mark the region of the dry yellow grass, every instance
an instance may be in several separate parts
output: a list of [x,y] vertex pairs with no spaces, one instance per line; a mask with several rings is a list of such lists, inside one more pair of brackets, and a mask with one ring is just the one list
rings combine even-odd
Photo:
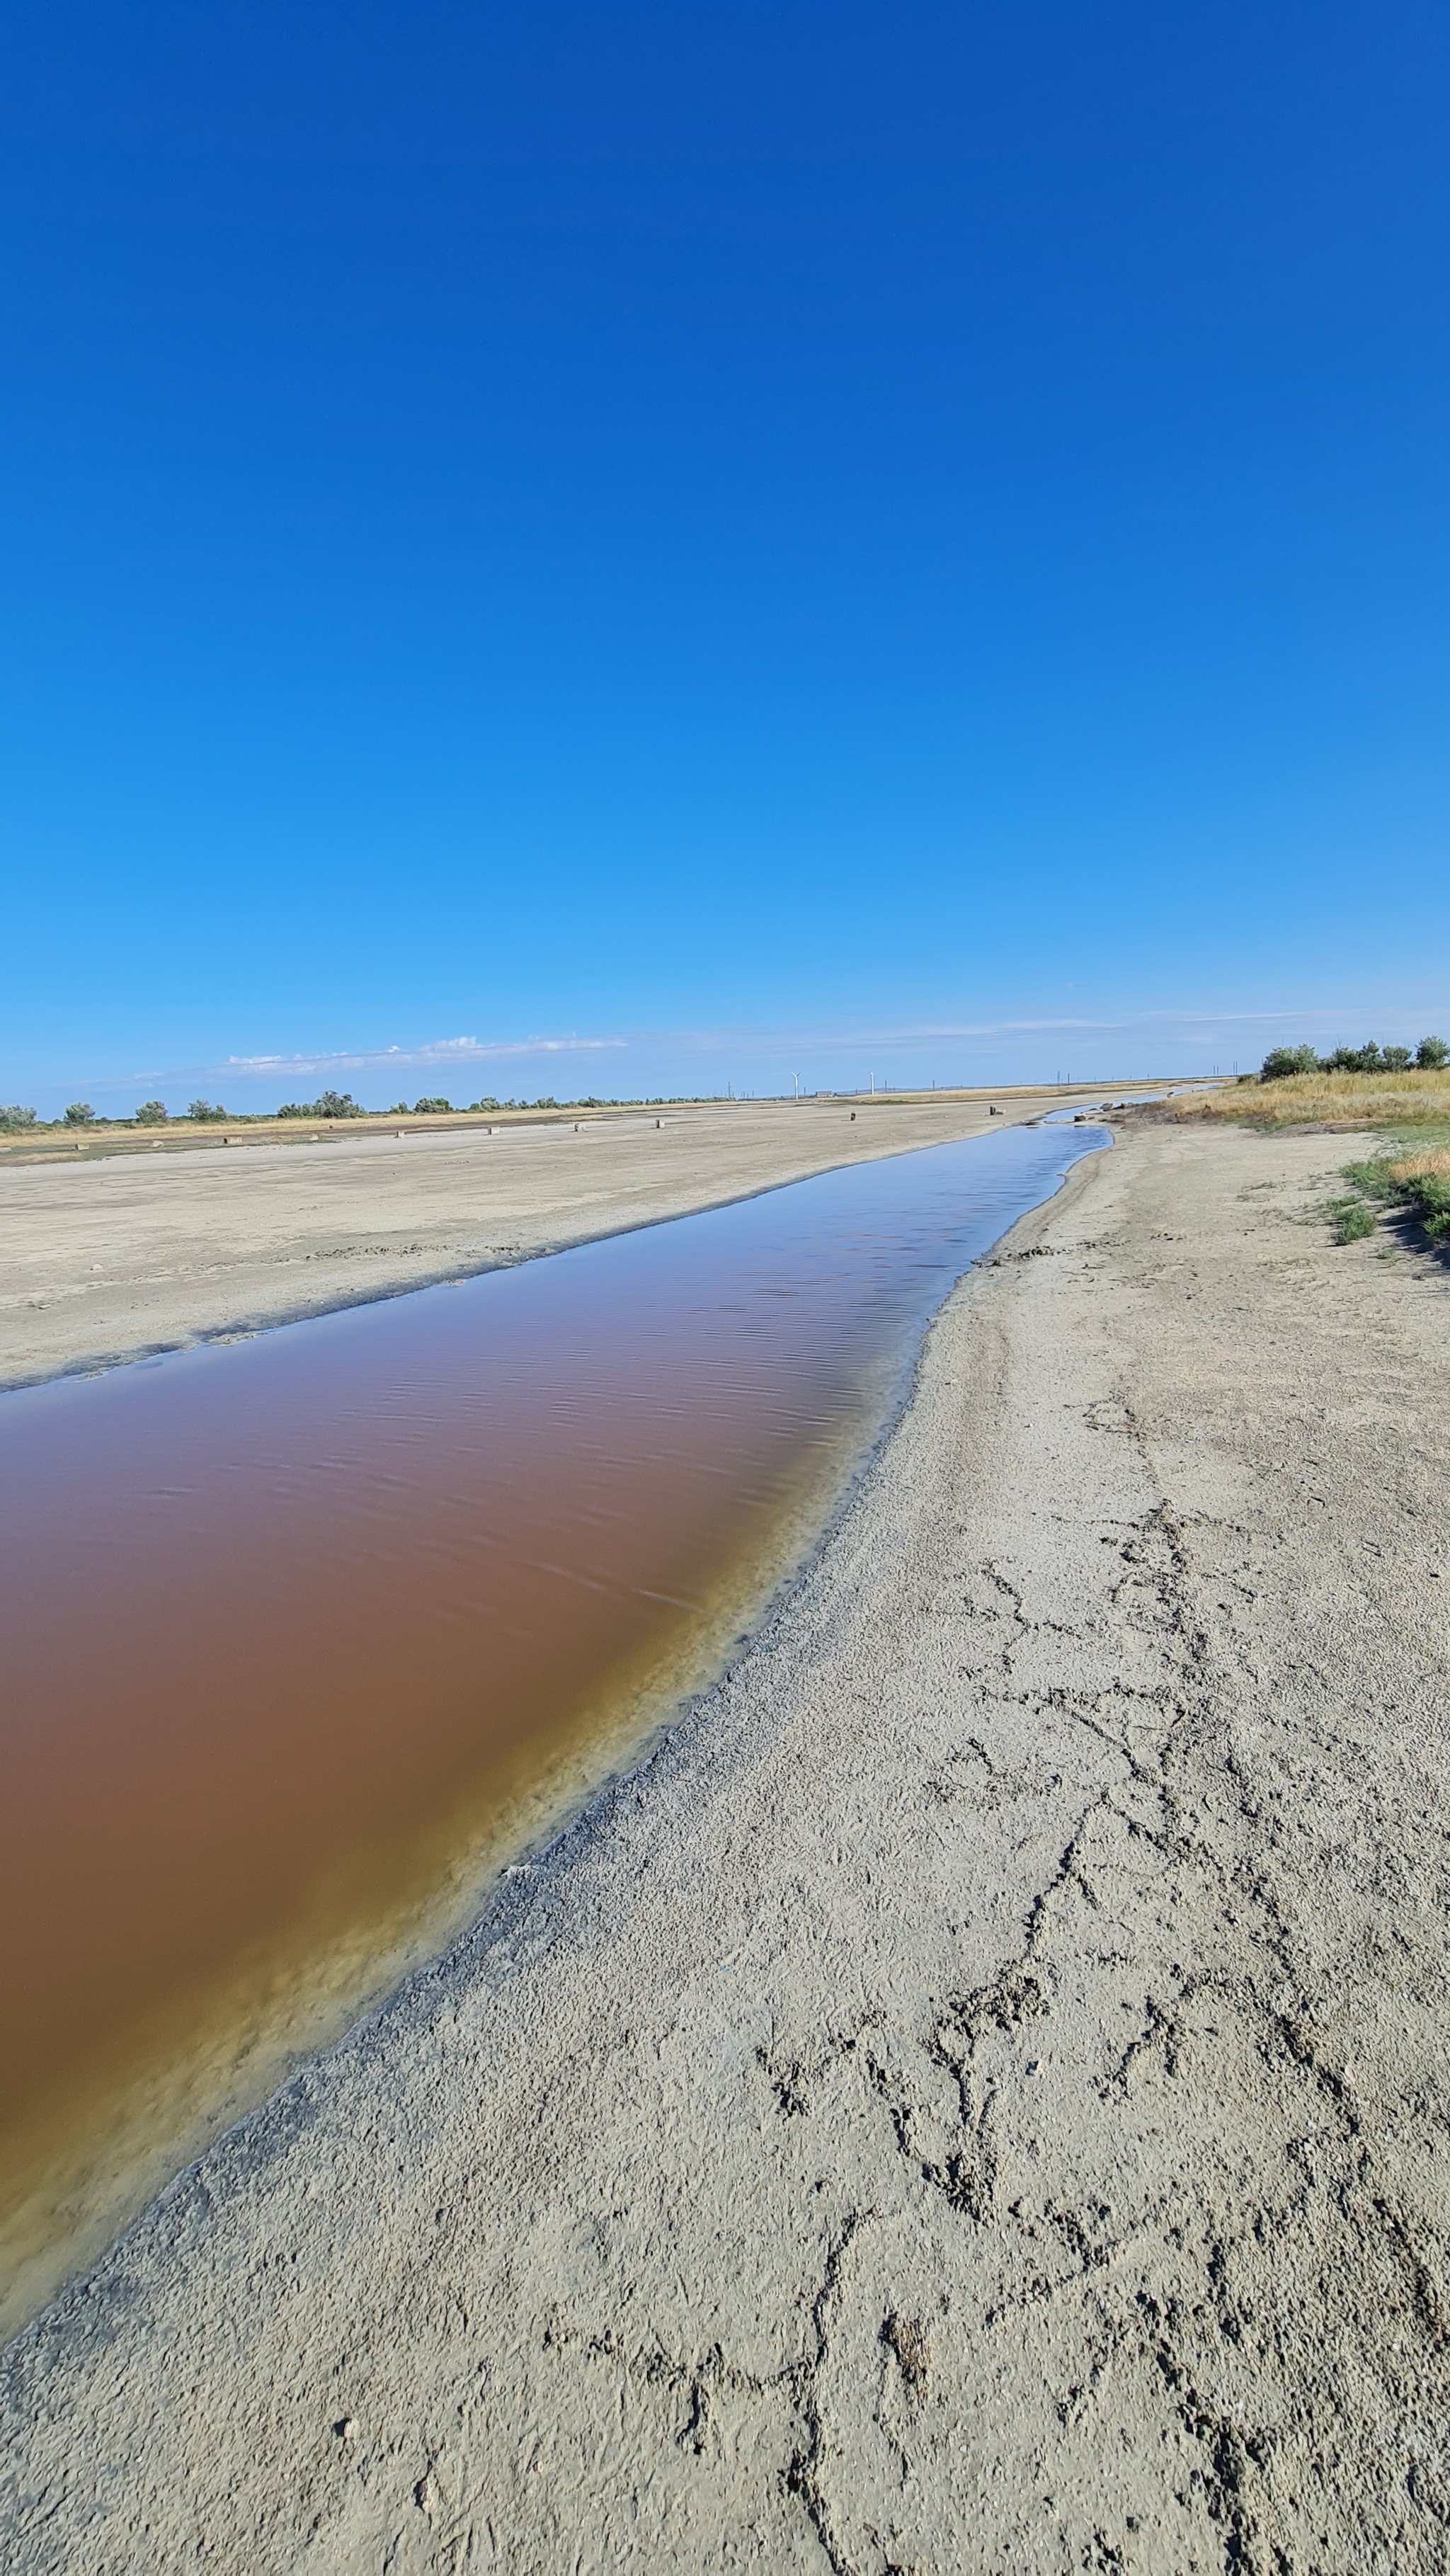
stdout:
[[1450,1183],[1450,1147],[1443,1147],[1396,1157],[1388,1162],[1389,1176],[1397,1183],[1432,1178]]
[[1321,1073],[1291,1076],[1273,1082],[1236,1084],[1173,1105],[1179,1119],[1225,1119],[1272,1126],[1326,1123],[1357,1127],[1399,1128],[1450,1117],[1450,1069],[1372,1076],[1349,1073]]

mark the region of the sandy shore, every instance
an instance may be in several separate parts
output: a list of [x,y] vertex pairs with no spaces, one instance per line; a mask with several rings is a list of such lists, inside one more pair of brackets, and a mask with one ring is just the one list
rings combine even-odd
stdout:
[[210,2153],[6,2357],[3,2526],[15,2570],[441,2571],[764,2567],[871,2571],[1443,2569],[1447,2559],[1447,2043],[1450,1281],[1428,1257],[1335,1247],[1309,1214],[1338,1144],[1154,1127],[1089,1163],[953,1296],[927,1342],[914,1401],[798,1591],[652,1761],[502,1893],[471,1938]]
[[[835,1102],[740,1104],[613,1114],[565,1123],[382,1133],[339,1125],[318,1142],[239,1143],[226,1152],[207,1134],[189,1151],[170,1144],[154,1154],[127,1134],[113,1152],[89,1145],[78,1161],[0,1156],[0,1213],[6,1250],[0,1287],[0,1389],[271,1326],[483,1270],[748,1195],[835,1166],[986,1131],[986,1099],[925,1102]],[[1001,1118],[1014,1124],[1061,1104],[1063,1094],[1003,1093]]]

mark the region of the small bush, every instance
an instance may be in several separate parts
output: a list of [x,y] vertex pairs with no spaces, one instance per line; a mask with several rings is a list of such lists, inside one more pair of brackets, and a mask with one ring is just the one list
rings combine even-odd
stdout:
[[1450,1235],[1450,1152],[1444,1149],[1396,1158],[1389,1166],[1389,1178],[1401,1203],[1412,1209],[1433,1241]]
[[1420,1041],[1416,1051],[1415,1062],[1420,1070],[1440,1070],[1450,1063],[1450,1045],[1442,1038],[1435,1036],[1427,1036]]
[[13,1132],[33,1127],[36,1123],[36,1112],[34,1108],[16,1104],[0,1107],[0,1131]]
[[74,1102],[66,1107],[64,1114],[64,1122],[70,1126],[87,1126],[95,1122],[95,1112],[89,1102]]
[[1319,1070],[1319,1060],[1312,1046],[1303,1045],[1295,1047],[1279,1047],[1271,1050],[1264,1060],[1260,1079],[1267,1081],[1286,1079],[1298,1074],[1313,1073]]
[[189,1104],[187,1115],[194,1120],[202,1123],[223,1121],[228,1116],[223,1106],[218,1103],[214,1104],[203,1098],[196,1098]]
[[[1363,1198],[1375,1199],[1387,1205],[1404,1207],[1416,1216],[1431,1240],[1438,1241],[1450,1234],[1450,1150],[1436,1149],[1417,1154],[1385,1155],[1371,1161],[1345,1166],[1345,1174]],[[1336,1211],[1347,1202],[1336,1202]]]
[[419,1115],[430,1114],[453,1114],[453,1108],[450,1101],[442,1097],[424,1097],[416,1101],[413,1114]]
[[1341,1199],[1331,1203],[1329,1211],[1334,1221],[1336,1241],[1342,1245],[1366,1238],[1374,1232],[1376,1223],[1374,1211],[1361,1197]]
[[135,1114],[136,1124],[147,1126],[166,1123],[168,1114],[164,1102],[154,1099],[140,1105]]

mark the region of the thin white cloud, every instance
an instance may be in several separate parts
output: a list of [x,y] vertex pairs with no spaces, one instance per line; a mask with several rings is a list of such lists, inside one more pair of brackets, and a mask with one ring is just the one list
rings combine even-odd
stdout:
[[584,1038],[573,1035],[486,1042],[469,1036],[434,1041],[414,1048],[392,1046],[384,1050],[344,1050],[302,1055],[229,1056],[224,1065],[206,1069],[219,1074],[300,1073],[473,1064],[536,1055],[582,1053],[624,1048],[628,1041],[619,1037]]
[[280,1096],[308,1085],[335,1085],[366,1074],[463,1073],[575,1057],[646,1058],[642,1079],[679,1079],[667,1067],[702,1060],[739,1073],[794,1063],[803,1069],[829,1057],[843,1069],[954,1046],[973,1058],[996,1049],[1012,1061],[1023,1043],[1054,1039],[1081,1047],[1131,1050],[1223,1047],[1238,1032],[1249,1055],[1261,1038],[1310,1033],[1321,1042],[1422,1033],[1450,1018],[1450,999],[1434,1001],[1354,1001],[1248,1010],[1163,1009],[1095,1016],[1088,1013],[919,1022],[859,1021],[637,1030],[625,1035],[544,1035],[488,1040],[466,1034],[415,1044],[228,1056],[223,1062],[88,1078],[73,1086],[83,1091],[214,1089],[225,1083],[276,1085]]
[[128,1084],[217,1082],[229,1076],[238,1079],[274,1078],[282,1081],[382,1069],[403,1071],[412,1068],[465,1067],[510,1059],[625,1049],[629,1041],[619,1036],[587,1037],[574,1035],[485,1042],[470,1036],[441,1039],[412,1047],[318,1051],[311,1053],[231,1055],[221,1062],[159,1069],[123,1076],[89,1077],[97,1088],[109,1082]]
[[1251,1011],[1160,1010],[1096,1017],[1087,1014],[1012,1018],[986,1021],[723,1027],[691,1031],[659,1031],[630,1039],[630,1045],[674,1046],[712,1052],[738,1050],[760,1055],[846,1049],[914,1049],[951,1042],[991,1043],[1036,1036],[1156,1037],[1183,1042],[1211,1032],[1238,1030],[1288,1031],[1297,1026],[1380,1032],[1445,1016],[1448,1005],[1444,996],[1437,1002],[1352,1002]]

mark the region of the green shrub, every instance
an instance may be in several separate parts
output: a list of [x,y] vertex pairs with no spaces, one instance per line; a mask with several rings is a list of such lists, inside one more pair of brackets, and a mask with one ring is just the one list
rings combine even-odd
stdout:
[[0,1106],[0,1131],[17,1131],[33,1127],[36,1123],[36,1109],[18,1104]]
[[290,1102],[280,1105],[275,1115],[279,1119],[296,1119],[317,1120],[361,1117],[368,1114],[354,1099],[350,1093],[340,1093],[328,1088],[313,1102]]
[[64,1114],[64,1122],[71,1126],[86,1126],[95,1122],[95,1113],[89,1102],[74,1102],[66,1107]]
[[1334,1222],[1336,1242],[1346,1244],[1363,1239],[1375,1232],[1376,1218],[1373,1209],[1359,1196],[1341,1198],[1330,1203],[1328,1211]]
[[[1415,1215],[1432,1241],[1450,1235],[1450,1171],[1442,1168],[1405,1169],[1405,1160],[1386,1156],[1344,1167],[1344,1176],[1352,1182],[1362,1201],[1372,1198],[1386,1205],[1405,1208]],[[1424,1158],[1425,1162],[1444,1164],[1446,1156],[1433,1154]],[[1335,1216],[1351,1203],[1340,1201],[1333,1203]]]
[[1438,1240],[1450,1233],[1450,1178],[1434,1174],[1415,1176],[1403,1185],[1408,1202],[1414,1207],[1431,1239]]
[[1420,1070],[1442,1070],[1450,1061],[1450,1046],[1444,1039],[1434,1036],[1427,1036],[1421,1040],[1416,1051],[1415,1061]]
[[1287,1078],[1298,1074],[1313,1073],[1320,1069],[1318,1056],[1312,1046],[1302,1045],[1295,1047],[1276,1047],[1265,1057],[1261,1072],[1261,1079],[1268,1081]]
[[453,1114],[452,1104],[448,1099],[441,1097],[424,1097],[416,1101],[413,1114]]
[[228,1116],[223,1106],[218,1103],[214,1104],[200,1097],[189,1103],[187,1114],[193,1120],[204,1123],[213,1123],[222,1121]]
[[153,1125],[166,1123],[168,1114],[164,1102],[155,1099],[142,1103],[135,1112],[136,1124],[141,1125]]

